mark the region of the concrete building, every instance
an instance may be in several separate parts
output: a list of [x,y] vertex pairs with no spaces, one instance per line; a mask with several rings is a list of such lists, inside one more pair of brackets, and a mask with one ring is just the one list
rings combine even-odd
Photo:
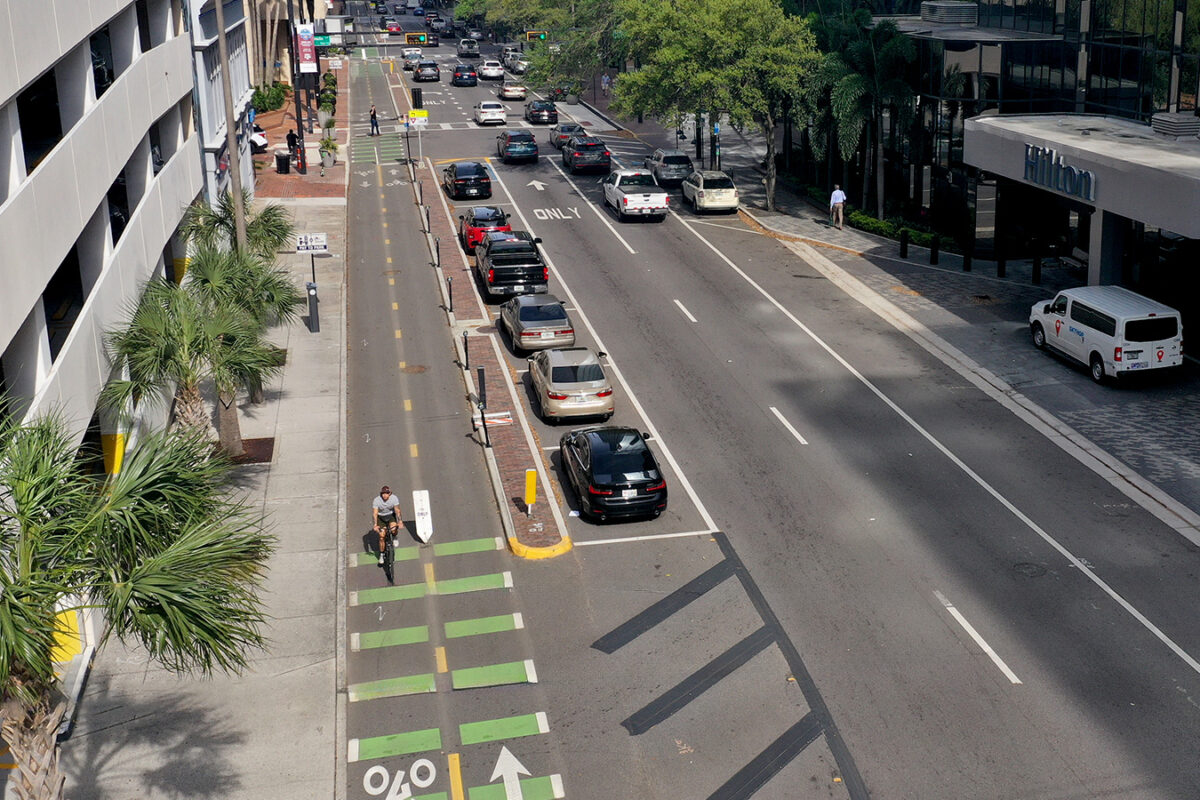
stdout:
[[[193,52],[183,0],[15,0],[0,5],[0,238],[6,253],[0,268],[0,387],[26,416],[56,410],[78,438],[104,444],[107,469],[118,469],[126,432],[96,413],[97,394],[111,375],[102,335],[123,323],[144,282],[154,275],[171,274],[185,254],[175,234],[186,207],[203,192],[201,141],[193,121]],[[161,424],[166,412],[160,408],[157,419],[141,418],[144,425]]]

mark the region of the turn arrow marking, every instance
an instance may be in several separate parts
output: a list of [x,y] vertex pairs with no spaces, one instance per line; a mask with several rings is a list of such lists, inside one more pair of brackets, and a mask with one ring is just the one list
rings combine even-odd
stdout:
[[537,180],[533,180],[526,185],[534,186],[537,191],[543,191],[547,184]]
[[503,745],[498,761],[489,781],[494,782],[498,777],[502,777],[507,800],[523,800],[523,793],[520,783],[520,775],[527,775],[531,774],[511,752]]

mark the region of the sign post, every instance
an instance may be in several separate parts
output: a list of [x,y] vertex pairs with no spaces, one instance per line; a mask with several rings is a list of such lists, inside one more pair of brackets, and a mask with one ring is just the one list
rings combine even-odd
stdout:
[[413,109],[409,111],[409,120],[412,126],[416,128],[418,137],[418,161],[423,162],[423,151],[421,135],[421,131],[428,126],[429,116],[428,109]]
[[317,285],[315,270],[315,254],[328,254],[326,233],[303,233],[297,235],[297,244],[296,249],[298,253],[306,252],[310,254],[310,262],[312,278],[311,282],[306,283],[306,290],[309,306],[309,326],[311,334],[320,332]]

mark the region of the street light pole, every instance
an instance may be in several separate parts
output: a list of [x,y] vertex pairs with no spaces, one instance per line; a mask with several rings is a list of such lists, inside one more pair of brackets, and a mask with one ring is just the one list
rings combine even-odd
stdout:
[[297,172],[302,175],[306,175],[307,171],[304,137],[305,131],[301,108],[300,77],[296,46],[296,34],[293,4],[293,0],[286,0],[288,15],[289,51],[295,103],[295,112],[296,130],[298,137],[298,145]]
[[221,78],[226,120],[226,147],[229,159],[230,182],[234,211],[236,245],[239,251],[246,251],[246,228],[240,167],[240,154],[237,145],[235,108],[233,103],[229,60],[223,9],[223,0],[215,0],[214,4],[218,33],[218,55],[221,66]]

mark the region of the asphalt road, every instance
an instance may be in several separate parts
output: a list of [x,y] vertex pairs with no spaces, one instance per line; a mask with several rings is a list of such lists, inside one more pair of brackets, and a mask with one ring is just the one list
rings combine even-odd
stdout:
[[[661,224],[621,223],[601,207],[596,177],[567,178],[545,146],[539,164],[493,166],[497,201],[542,239],[554,269],[551,291],[566,299],[584,343],[604,349],[620,385],[614,422],[646,428],[668,469],[672,506],[658,521],[599,525],[569,517],[575,552],[549,562],[520,562],[501,552],[474,553],[452,577],[511,573],[513,590],[478,594],[462,607],[447,608],[445,597],[421,597],[412,613],[429,621],[519,612],[523,629],[457,653],[467,663],[536,661],[538,682],[352,702],[351,734],[367,738],[542,712],[548,732],[504,740],[535,777],[558,774],[570,797],[1191,798],[1200,782],[1196,761],[1198,681],[1194,549],[1102,480],[831,284],[791,251],[727,216],[697,217],[684,209]],[[478,449],[464,439],[466,412],[433,282],[415,257],[394,292],[380,263],[390,253],[419,253],[407,186],[351,188],[351,314],[350,395],[350,507],[367,504],[382,473],[396,486],[435,489],[434,519],[450,540],[499,535]],[[429,163],[493,155],[495,132],[465,127],[427,133],[422,144]],[[432,123],[459,120],[491,87],[453,89],[444,82],[424,89]],[[354,683],[430,671],[426,653],[351,662]],[[487,785],[500,739],[460,749],[466,786]],[[350,765],[351,798],[372,764],[411,769],[414,753]],[[553,470],[559,429],[532,422]],[[380,585],[382,576],[372,567],[353,572],[352,589]],[[378,612],[351,608],[351,626],[366,631]],[[614,140],[614,151],[635,158],[640,145]],[[453,64],[452,48],[441,46],[438,60]],[[418,377],[396,363],[427,366]],[[522,358],[509,364],[524,381]]]

